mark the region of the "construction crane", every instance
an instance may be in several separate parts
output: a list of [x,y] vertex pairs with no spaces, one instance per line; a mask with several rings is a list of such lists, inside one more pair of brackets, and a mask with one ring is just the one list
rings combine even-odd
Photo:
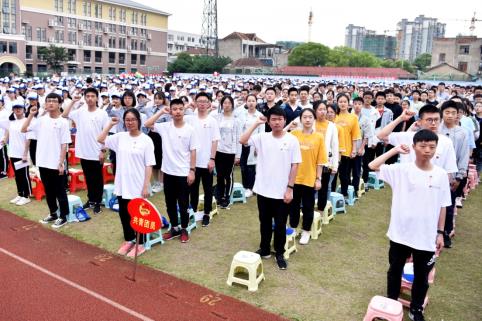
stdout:
[[475,22],[477,22],[482,21],[482,20],[478,19],[476,19],[476,13],[474,10],[474,14],[471,20],[470,19],[471,23],[469,29],[471,32],[473,34],[475,30]]
[[310,9],[308,20],[308,42],[311,42],[312,24],[313,24],[313,12],[311,8]]

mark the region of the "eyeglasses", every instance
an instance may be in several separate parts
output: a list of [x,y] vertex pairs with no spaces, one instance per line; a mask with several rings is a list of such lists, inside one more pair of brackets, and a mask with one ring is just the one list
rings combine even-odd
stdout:
[[45,102],[48,103],[57,103],[59,102],[58,99],[54,98],[49,98],[51,99],[46,99]]
[[425,121],[429,123],[436,123],[440,122],[440,118],[425,118],[427,119],[422,119]]

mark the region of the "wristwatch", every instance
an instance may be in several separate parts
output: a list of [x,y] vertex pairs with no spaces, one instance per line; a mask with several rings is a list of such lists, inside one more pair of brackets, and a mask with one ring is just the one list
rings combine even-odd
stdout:
[[443,230],[437,230],[437,234],[445,235],[443,234],[445,234]]
[[293,189],[294,187],[290,185],[287,185],[288,188]]

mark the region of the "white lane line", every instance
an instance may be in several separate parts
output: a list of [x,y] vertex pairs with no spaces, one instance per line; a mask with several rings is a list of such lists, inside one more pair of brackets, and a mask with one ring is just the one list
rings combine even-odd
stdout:
[[74,288],[79,290],[99,300],[104,302],[113,307],[123,311],[135,317],[145,321],[154,321],[154,320],[142,314],[128,308],[104,296],[86,288],[74,282],[60,276],[32,262],[6,250],[0,247],[0,252],[1,252],[27,265],[60,281],[69,285]]

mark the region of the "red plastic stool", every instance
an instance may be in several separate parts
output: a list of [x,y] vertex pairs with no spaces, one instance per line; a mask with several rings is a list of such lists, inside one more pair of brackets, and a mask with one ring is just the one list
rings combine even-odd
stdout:
[[74,169],[69,169],[69,188],[71,193],[75,193],[78,190],[85,189],[87,188],[84,174],[82,170]]
[[103,180],[104,184],[106,184],[114,181],[115,177],[113,170],[113,164],[111,163],[104,163],[103,166]]
[[8,166],[7,173],[8,178],[11,178],[15,177],[15,174],[13,165],[10,159]]
[[46,196],[45,195],[45,191],[44,186],[40,178],[36,176],[31,176],[32,190],[32,194],[35,198],[36,200],[41,201],[42,197]]
[[374,296],[371,300],[364,318],[363,321],[371,321],[376,318],[380,318],[389,321],[403,321],[403,307],[401,303],[395,300],[380,296]]
[[69,148],[68,151],[68,160],[69,166],[74,166],[80,163],[80,159],[76,157],[75,152],[75,148]]

